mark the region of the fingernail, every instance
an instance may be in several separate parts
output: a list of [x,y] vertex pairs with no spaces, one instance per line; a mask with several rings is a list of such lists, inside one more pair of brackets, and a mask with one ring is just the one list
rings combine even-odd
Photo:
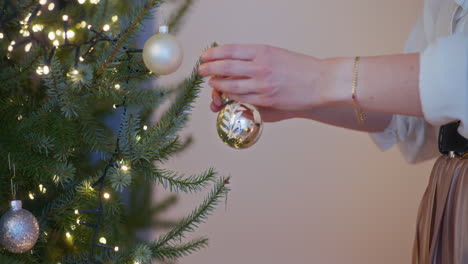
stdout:
[[210,108],[212,112],[217,112],[217,107],[212,103],[211,105],[210,103]]

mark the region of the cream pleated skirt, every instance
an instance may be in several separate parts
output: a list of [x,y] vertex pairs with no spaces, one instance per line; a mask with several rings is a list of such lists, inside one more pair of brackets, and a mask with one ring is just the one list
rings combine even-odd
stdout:
[[451,158],[445,155],[438,158],[433,168],[428,185],[420,205],[417,220],[417,227],[413,253],[413,264],[468,264],[468,159]]

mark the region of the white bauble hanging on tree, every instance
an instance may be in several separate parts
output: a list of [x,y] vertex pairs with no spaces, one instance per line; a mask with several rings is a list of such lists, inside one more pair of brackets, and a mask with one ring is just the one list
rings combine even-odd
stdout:
[[39,226],[37,220],[32,213],[22,208],[22,202],[19,200],[10,201],[11,207],[0,219],[0,243],[4,248],[13,253],[23,253],[32,249],[36,243],[39,236]]
[[149,38],[146,42],[143,49],[143,60],[147,68],[153,72],[159,75],[165,75],[170,74],[176,71],[180,66],[182,62],[183,58],[183,50],[178,40],[173,36],[168,33],[168,26],[161,26],[158,33]]

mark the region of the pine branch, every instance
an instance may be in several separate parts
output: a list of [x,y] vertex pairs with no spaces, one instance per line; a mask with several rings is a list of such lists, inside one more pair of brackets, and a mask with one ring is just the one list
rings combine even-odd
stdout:
[[200,239],[195,239],[189,242],[177,245],[160,247],[157,251],[154,252],[154,258],[161,260],[174,260],[191,254],[204,248],[208,246],[208,238],[198,238]]
[[175,33],[179,32],[180,28],[183,23],[183,19],[187,14],[193,4],[194,0],[184,0],[186,1],[173,12],[168,20],[168,26],[171,31],[171,32]]
[[179,222],[179,224],[165,235],[161,237],[152,244],[151,248],[154,253],[158,252],[161,248],[169,246],[172,241],[182,238],[186,232],[191,232],[198,227],[198,224],[203,223],[207,217],[211,213],[222,198],[226,197],[227,193],[230,189],[226,186],[229,182],[229,178],[220,178],[216,184],[211,192],[201,205],[194,210],[190,215]]
[[[140,158],[148,160],[163,160],[163,155],[168,156],[171,152],[162,153],[169,144],[174,144],[177,137],[176,133],[185,126],[188,120],[190,110],[192,109],[192,105],[199,94],[200,88],[204,78],[197,73],[198,63],[194,68],[190,78],[186,79],[184,88],[167,112],[165,113],[156,126],[151,129],[141,140],[142,147],[139,152]],[[134,161],[139,158],[134,157]],[[175,152],[178,148],[173,149]]]
[[140,164],[140,165],[133,168],[134,174],[144,179],[149,180],[160,183],[167,189],[171,191],[178,192],[185,192],[187,193],[198,192],[205,188],[209,184],[215,180],[217,174],[213,169],[209,169],[203,173],[196,175],[186,176],[182,174],[168,170],[158,169],[154,164],[149,162],[149,163]]
[[160,214],[165,212],[172,206],[176,204],[178,200],[178,196],[176,195],[170,195],[163,200],[157,203],[157,205],[153,206],[150,211],[153,214]]
[[113,60],[119,51],[122,47],[126,40],[133,32],[141,22],[143,18],[147,15],[150,10],[158,6],[162,3],[162,0],[151,0],[146,3],[143,10],[138,14],[138,15],[134,21],[132,22],[128,28],[120,38],[116,44],[114,45],[113,50],[106,60],[105,61],[98,70],[96,75],[98,76],[102,75],[109,65]]
[[192,175],[188,177],[182,174],[176,172],[172,172],[165,170],[160,170],[155,173],[154,177],[162,184],[165,189],[169,189],[171,192],[176,191],[181,191],[186,193],[197,192],[203,190],[210,182],[215,181],[216,173],[212,168],[207,171],[199,175]]

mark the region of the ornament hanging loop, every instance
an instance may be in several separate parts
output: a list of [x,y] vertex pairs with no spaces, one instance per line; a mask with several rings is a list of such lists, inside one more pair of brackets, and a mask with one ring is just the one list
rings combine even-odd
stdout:
[[169,27],[166,25],[161,25],[159,28],[159,33],[162,34],[169,34]]
[[13,170],[13,175],[10,180],[11,182],[11,192],[13,200],[16,200],[16,196],[18,188],[17,185],[15,185],[13,181],[16,176],[16,169],[15,164],[12,164],[11,161],[10,153],[8,153],[8,165],[10,172]]

